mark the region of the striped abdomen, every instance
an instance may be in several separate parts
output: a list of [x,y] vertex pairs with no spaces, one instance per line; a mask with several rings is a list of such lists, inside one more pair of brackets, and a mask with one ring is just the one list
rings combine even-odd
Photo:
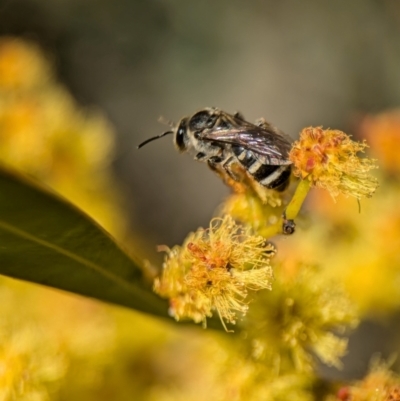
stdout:
[[276,165],[266,164],[262,162],[262,158],[257,158],[253,152],[242,147],[237,146],[233,146],[232,150],[238,160],[246,169],[249,174],[259,183],[266,188],[281,191],[285,190],[288,186],[291,173],[291,165]]

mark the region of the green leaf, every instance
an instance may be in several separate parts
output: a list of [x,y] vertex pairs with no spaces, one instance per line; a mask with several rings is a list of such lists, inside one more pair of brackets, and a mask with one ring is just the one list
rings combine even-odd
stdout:
[[142,271],[115,242],[110,236],[87,216],[65,200],[21,175],[0,168],[0,274],[53,287],[131,308],[144,312],[164,317],[168,317],[168,304],[152,292],[150,285],[145,282]]

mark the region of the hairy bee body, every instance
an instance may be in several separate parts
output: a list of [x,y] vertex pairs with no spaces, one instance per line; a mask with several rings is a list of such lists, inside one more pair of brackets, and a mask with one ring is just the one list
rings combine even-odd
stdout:
[[178,124],[173,126],[173,130],[143,142],[140,147],[152,140],[168,134],[174,134],[174,143],[179,152],[194,152],[196,160],[205,162],[214,170],[220,173],[226,173],[232,180],[241,181],[243,177],[238,174],[238,166],[254,181],[267,188],[282,191],[287,187],[291,173],[291,163],[288,158],[291,142],[287,136],[264,120],[260,120],[255,124],[246,121],[240,113],[232,115],[215,108],[206,108],[189,117],[182,118]]

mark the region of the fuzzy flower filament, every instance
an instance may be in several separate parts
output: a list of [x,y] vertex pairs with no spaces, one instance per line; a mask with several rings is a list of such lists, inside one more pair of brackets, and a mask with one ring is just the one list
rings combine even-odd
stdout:
[[304,180],[309,180],[313,186],[328,190],[334,198],[341,193],[347,196],[352,196],[358,199],[372,196],[377,187],[377,180],[369,174],[370,170],[376,168],[375,161],[371,159],[358,157],[356,153],[363,152],[368,145],[364,142],[363,143],[352,141],[348,135],[341,131],[337,130],[324,130],[320,127],[307,127],[301,132],[299,141],[295,142],[290,153],[289,157],[294,166],[294,174]]
[[249,228],[245,228],[235,223],[230,216],[226,216],[222,219],[213,219],[208,230],[201,229],[189,235],[183,246],[175,246],[172,250],[166,249],[167,254],[163,267],[162,275],[154,281],[154,289],[160,295],[170,300],[170,313],[176,320],[189,319],[206,324],[206,318],[212,316],[215,310],[223,323],[228,322],[234,325],[239,315],[244,316],[248,309],[248,291],[257,291],[263,289],[271,289],[272,271],[269,261],[275,252],[275,248],[262,237],[252,235]]

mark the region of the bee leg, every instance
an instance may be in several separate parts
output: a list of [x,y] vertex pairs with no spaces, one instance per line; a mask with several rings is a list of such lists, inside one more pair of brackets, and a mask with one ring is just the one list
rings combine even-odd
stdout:
[[264,253],[268,258],[275,256],[277,252],[276,246],[272,242],[265,240],[263,245],[261,245],[265,248]]
[[228,175],[231,178],[235,181],[239,182],[240,181],[239,177],[238,177],[234,174],[230,168],[230,166],[235,160],[236,159],[232,156],[230,157],[229,157],[223,161],[222,160],[221,166]]
[[217,165],[221,163],[224,160],[221,157],[217,156],[211,156],[213,157],[209,157],[207,161],[210,167],[212,166],[215,168],[213,169],[217,168]]
[[205,160],[207,157],[208,156],[204,153],[200,152],[195,155],[195,160],[198,161],[205,161]]
[[234,117],[239,119],[243,121],[245,121],[245,118],[242,113],[238,112],[235,112],[234,115]]
[[217,156],[213,156],[209,158],[208,157],[207,162],[209,168],[218,174],[222,177],[220,170],[218,169],[218,165],[220,165],[222,158]]
[[283,220],[282,227],[282,231],[284,235],[290,235],[294,233],[295,231],[296,224],[295,224],[294,220],[288,219],[286,217],[286,212],[285,210],[282,216]]

